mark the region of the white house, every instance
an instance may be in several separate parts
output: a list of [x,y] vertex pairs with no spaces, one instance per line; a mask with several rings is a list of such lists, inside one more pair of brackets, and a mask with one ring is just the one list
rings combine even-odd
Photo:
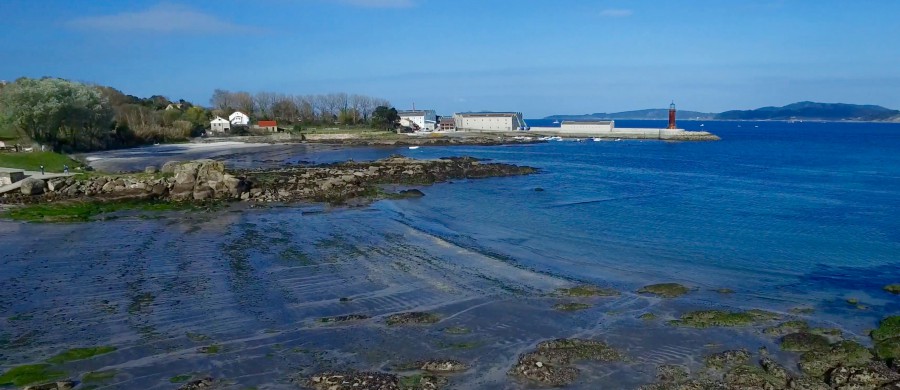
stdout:
[[223,133],[230,130],[231,122],[228,120],[218,116],[216,118],[210,121],[210,128],[211,132],[218,133]]
[[563,133],[592,133],[590,134],[599,133],[611,132],[615,129],[614,121],[563,121],[560,126],[560,132]]
[[238,126],[249,126],[250,122],[250,118],[245,114],[241,112],[237,111],[229,115],[229,121],[231,125]]
[[458,113],[454,115],[455,126],[458,131],[513,131],[528,128],[522,117],[522,113],[502,112],[491,112],[489,113]]
[[411,110],[409,111],[402,111],[398,112],[398,117],[399,115],[401,125],[408,127],[422,129],[420,130],[432,131],[437,128],[437,117],[434,110]]

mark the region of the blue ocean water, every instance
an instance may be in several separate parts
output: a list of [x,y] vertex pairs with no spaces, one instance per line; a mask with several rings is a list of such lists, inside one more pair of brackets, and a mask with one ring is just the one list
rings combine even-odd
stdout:
[[[851,316],[861,330],[886,314],[900,310],[900,298],[882,291],[883,285],[900,282],[900,124],[876,123],[699,122],[681,121],[679,127],[715,132],[722,142],[661,142],[657,141],[585,142],[555,142],[527,146],[423,148],[399,152],[421,158],[466,155],[541,168],[540,175],[437,185],[423,189],[427,196],[421,200],[381,202],[375,206],[410,226],[467,248],[474,248],[520,266],[573,279],[608,284],[631,290],[649,282],[678,281],[701,289],[730,288],[742,293],[741,306],[762,306],[784,310],[799,306],[813,307],[827,320],[846,322]],[[616,121],[619,127],[660,127],[664,121]],[[849,297],[865,302],[862,310],[845,302]]]

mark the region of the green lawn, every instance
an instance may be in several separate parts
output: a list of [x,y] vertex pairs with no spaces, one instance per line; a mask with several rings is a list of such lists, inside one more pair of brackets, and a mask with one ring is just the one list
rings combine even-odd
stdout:
[[63,165],[69,165],[70,171],[81,164],[64,155],[51,152],[39,152],[24,152],[16,153],[0,152],[0,167],[15,168],[36,171],[43,165],[46,172],[63,172]]

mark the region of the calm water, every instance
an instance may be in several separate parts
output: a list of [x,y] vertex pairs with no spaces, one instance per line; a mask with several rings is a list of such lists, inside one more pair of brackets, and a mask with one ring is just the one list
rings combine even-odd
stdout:
[[[451,154],[468,155],[539,167],[544,173],[535,176],[439,185],[424,190],[428,197],[414,202],[384,202],[377,205],[408,225],[433,233],[457,244],[500,254],[523,266],[573,278],[635,288],[644,282],[676,280],[703,288],[729,287],[749,295],[743,306],[764,305],[782,310],[802,304],[816,307],[824,317],[861,330],[885,314],[899,310],[900,300],[880,290],[885,284],[900,282],[900,125],[862,123],[682,122],[681,128],[713,131],[724,140],[710,143],[618,142],[558,142],[524,147],[464,148],[425,148],[404,152],[414,157],[436,157]],[[616,121],[622,127],[659,127],[662,121]],[[863,312],[847,305],[846,298],[858,298],[870,307]]]

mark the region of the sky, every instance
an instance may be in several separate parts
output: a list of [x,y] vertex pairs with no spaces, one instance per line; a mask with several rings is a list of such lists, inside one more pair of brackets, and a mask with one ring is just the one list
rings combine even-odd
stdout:
[[672,100],[682,109],[709,112],[783,105],[804,100],[878,105],[900,109],[900,0],[691,0],[687,1],[603,0],[219,0],[212,1],[144,0],[1,0],[0,5],[0,80],[48,76],[112,86],[126,93],[143,97],[160,95],[208,106],[213,89],[294,94],[345,92],[386,98],[399,109],[433,109],[442,115],[468,111],[521,111],[530,119],[555,114],[578,114],[667,107]]

